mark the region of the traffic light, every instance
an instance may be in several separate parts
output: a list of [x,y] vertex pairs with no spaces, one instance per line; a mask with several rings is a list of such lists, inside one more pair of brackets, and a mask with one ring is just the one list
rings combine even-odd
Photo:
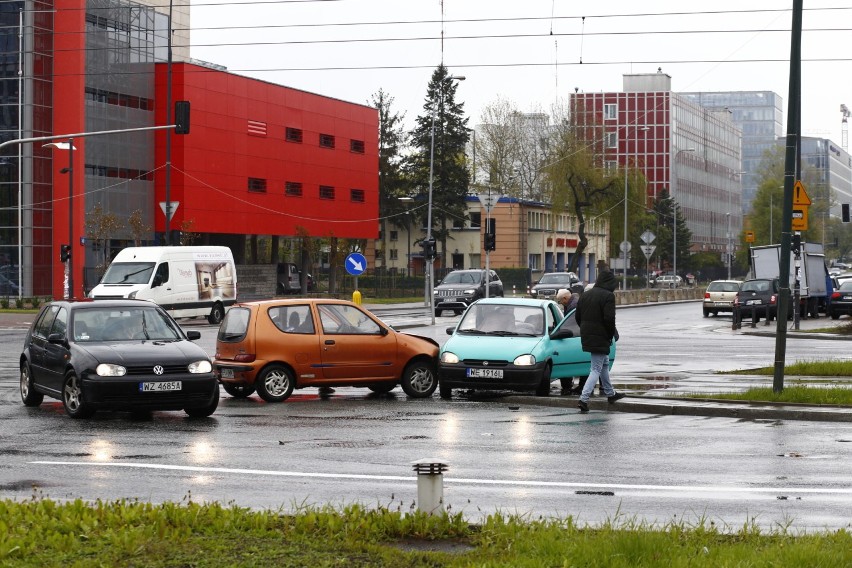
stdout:
[[490,233],[486,232],[484,236],[484,250],[488,251],[492,251],[496,249],[496,236],[494,233]]
[[64,263],[68,261],[71,255],[71,246],[66,244],[62,244],[60,250],[60,261]]
[[430,239],[424,239],[421,244],[423,248],[423,255],[425,259],[429,260],[433,260],[436,256],[436,242],[434,238]]
[[183,135],[188,134],[190,129],[190,101],[175,101],[175,133]]
[[841,218],[843,223],[850,223],[850,203],[842,203],[841,206]]
[[799,256],[801,249],[801,233],[794,233],[792,236],[791,249],[795,256]]

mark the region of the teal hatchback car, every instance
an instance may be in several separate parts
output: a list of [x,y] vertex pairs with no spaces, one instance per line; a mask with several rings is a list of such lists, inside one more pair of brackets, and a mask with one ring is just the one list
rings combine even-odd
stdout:
[[[549,396],[551,381],[571,377],[587,377],[590,370],[590,354],[583,351],[573,310],[563,318],[561,308],[555,301],[518,298],[490,298],[477,301],[468,308],[457,325],[446,330],[451,336],[440,350],[438,372],[440,398],[451,399],[452,389],[532,391],[541,396]],[[615,360],[615,343],[610,350],[610,366]]]

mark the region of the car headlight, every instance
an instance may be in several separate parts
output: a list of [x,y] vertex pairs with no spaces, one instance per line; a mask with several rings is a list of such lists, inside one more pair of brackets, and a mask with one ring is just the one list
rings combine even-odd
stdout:
[[451,352],[447,351],[442,353],[440,359],[441,363],[453,364],[458,363],[459,359],[457,355]]
[[537,296],[538,292],[538,291],[534,289],[530,291],[530,295],[534,297]]
[[189,372],[195,374],[204,373],[208,373],[212,372],[212,363],[208,360],[200,360],[189,364],[188,368]]
[[474,295],[477,293],[477,289],[467,289],[463,291],[464,296],[465,295]]
[[126,368],[122,366],[113,364],[109,364],[101,363],[96,368],[96,372],[98,376],[107,377],[113,377],[124,376],[126,373]]
[[130,293],[127,295],[128,299],[135,299],[137,294],[137,291],[134,291]]
[[518,356],[514,359],[513,364],[517,366],[528,366],[535,365],[536,361],[535,356],[531,354],[526,354]]

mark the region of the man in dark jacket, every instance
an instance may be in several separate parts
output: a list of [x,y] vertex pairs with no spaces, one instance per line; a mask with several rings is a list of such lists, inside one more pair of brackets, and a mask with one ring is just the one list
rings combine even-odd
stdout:
[[591,369],[577,404],[582,412],[588,412],[588,401],[599,378],[610,404],[624,397],[624,393],[616,393],[609,380],[609,354],[612,343],[619,338],[615,325],[616,311],[614,291],[618,283],[612,272],[602,271],[598,276],[593,288],[583,293],[579,300],[575,314],[576,321],[579,326],[583,351],[591,353]]

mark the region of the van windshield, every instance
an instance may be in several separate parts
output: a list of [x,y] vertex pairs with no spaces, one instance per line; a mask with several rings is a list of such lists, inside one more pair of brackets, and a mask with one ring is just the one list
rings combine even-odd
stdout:
[[102,284],[146,284],[150,281],[152,273],[154,269],[154,263],[140,262],[134,263],[111,263],[100,282]]

